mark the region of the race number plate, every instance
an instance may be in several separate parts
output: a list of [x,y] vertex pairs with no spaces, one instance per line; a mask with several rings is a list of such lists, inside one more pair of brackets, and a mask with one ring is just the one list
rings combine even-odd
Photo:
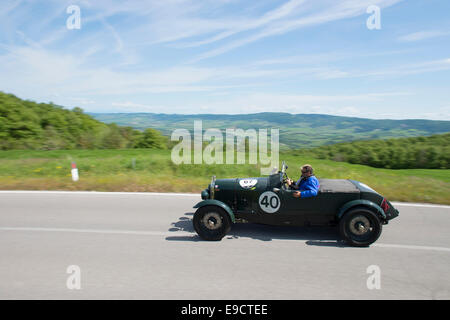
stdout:
[[239,182],[240,186],[245,189],[249,189],[253,187],[257,184],[258,180],[256,179],[241,179]]
[[281,203],[280,199],[277,194],[271,191],[267,191],[263,193],[262,193],[259,198],[259,205],[262,210],[267,213],[274,213],[278,211],[280,207]]

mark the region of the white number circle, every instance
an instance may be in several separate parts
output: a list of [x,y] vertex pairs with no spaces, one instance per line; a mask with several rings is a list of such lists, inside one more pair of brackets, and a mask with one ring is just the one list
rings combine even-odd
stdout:
[[281,203],[280,199],[277,194],[271,191],[267,191],[263,193],[262,193],[259,198],[259,205],[262,210],[267,213],[274,213],[278,211],[280,207]]

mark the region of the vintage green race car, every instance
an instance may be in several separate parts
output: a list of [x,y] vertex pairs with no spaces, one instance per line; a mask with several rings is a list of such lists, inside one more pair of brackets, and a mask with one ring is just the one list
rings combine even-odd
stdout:
[[383,225],[399,215],[399,211],[381,195],[363,183],[354,180],[332,179],[319,179],[320,187],[317,196],[308,198],[297,198],[293,197],[294,190],[290,190],[286,183],[288,178],[286,172],[287,167],[283,161],[282,170],[266,177],[239,179],[222,179],[216,180],[214,176],[208,188],[201,192],[202,201],[195,205],[196,211],[193,218],[193,225],[195,230],[202,239],[209,240],[221,240],[230,230],[233,223],[246,222],[273,225],[312,226],[338,226],[340,234],[351,246],[368,246],[379,238]]

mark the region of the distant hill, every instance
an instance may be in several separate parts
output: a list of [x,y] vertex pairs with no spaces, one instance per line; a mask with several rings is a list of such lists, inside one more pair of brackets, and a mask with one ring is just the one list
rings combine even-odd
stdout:
[[68,110],[56,105],[23,100],[13,95],[0,92],[0,150],[19,149],[33,149],[40,150],[63,149],[105,149],[132,148],[136,147],[143,148],[165,148],[167,144],[167,138],[162,136],[159,132],[153,129],[149,129],[142,132],[129,127],[122,127],[115,124],[106,124],[86,114],[79,108]]
[[178,114],[132,113],[89,113],[96,119],[108,123],[115,123],[119,125],[128,126],[138,129],[142,129],[150,127],[159,130],[166,135],[170,135],[175,128],[184,128],[192,130],[194,120],[203,120],[203,129],[212,128],[222,129],[229,128],[253,129],[280,128],[280,143],[282,147],[293,149],[315,147],[330,144],[361,140],[424,136],[441,133],[450,132],[450,121],[418,120],[381,120],[314,114],[269,113],[243,114],[234,115],[216,114],[182,115]]
[[435,135],[425,137],[403,138],[394,139],[361,141],[324,146],[302,151],[291,151],[295,154],[309,155],[321,159],[327,159],[337,161],[341,161],[356,164],[368,165],[373,167],[393,169],[450,169],[450,133],[445,134]]

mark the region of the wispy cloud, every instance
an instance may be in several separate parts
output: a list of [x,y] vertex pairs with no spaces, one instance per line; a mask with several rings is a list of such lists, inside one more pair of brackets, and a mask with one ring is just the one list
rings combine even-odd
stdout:
[[23,1],[21,0],[15,0],[17,1],[13,1],[7,2],[1,6],[0,11],[0,15],[4,16],[8,14],[20,5],[21,5]]
[[[323,65],[323,59],[327,60],[327,53],[317,55],[317,60],[307,59],[294,68],[291,64],[284,66],[277,63],[280,61],[257,61],[253,64],[245,65],[204,67],[188,65],[175,65],[171,67],[148,70],[119,70],[110,66],[93,66],[88,62],[92,53],[87,50],[82,56],[68,53],[57,53],[38,46],[9,46],[6,53],[0,56],[0,73],[10,75],[0,79],[0,88],[13,92],[15,88],[32,91],[45,92],[50,88],[54,91],[58,91],[60,95],[71,96],[78,94],[82,96],[99,94],[104,95],[115,95],[144,93],[197,92],[221,92],[237,88],[255,88],[269,84],[275,80],[284,80],[297,79],[307,81],[311,79],[326,80],[347,78],[400,76],[423,73],[450,70],[450,58],[402,64],[369,70],[361,70],[350,68]],[[285,60],[289,62],[292,57]],[[94,54],[96,49],[92,48]],[[344,59],[342,55],[339,59]]]
[[238,84],[233,84],[232,80],[247,78],[256,78],[264,75],[276,73],[278,71],[259,70],[244,70],[237,68],[211,68],[188,66],[181,66],[155,70],[122,71],[109,67],[98,66],[92,67],[84,60],[90,56],[87,52],[85,56],[80,56],[69,54],[58,54],[39,47],[9,46],[6,54],[0,56],[0,73],[9,74],[9,78],[1,77],[0,82],[0,87],[13,91],[13,87],[24,89],[28,88],[33,90],[44,91],[48,88],[57,89],[62,95],[85,94],[98,94],[113,95],[139,93],[184,92],[195,92],[221,90],[238,86]]
[[406,42],[414,42],[433,38],[440,37],[448,36],[450,35],[450,31],[434,30],[432,31],[421,31],[408,34],[402,36],[398,38],[399,41]]
[[411,93],[403,92],[372,92],[356,94],[326,95],[294,94],[287,94],[271,93],[260,91],[252,91],[245,95],[237,97],[233,96],[229,96],[225,99],[219,96],[214,99],[208,99],[207,103],[197,103],[193,105],[189,102],[185,102],[185,106],[173,105],[148,105],[129,101],[112,103],[116,112],[127,112],[133,107],[135,111],[148,112],[164,112],[165,108],[177,113],[204,113],[221,114],[225,113],[240,114],[262,112],[269,112],[276,110],[291,113],[309,113],[358,116],[368,111],[363,108],[355,106],[361,104],[365,106],[382,102],[388,99],[409,95]]
[[294,13],[297,14],[302,11],[301,5],[307,1],[305,0],[291,0],[284,4],[283,4],[275,9],[268,12],[259,17],[251,19],[244,19],[232,21],[225,26],[227,30],[204,40],[176,45],[176,47],[182,48],[199,46],[219,41],[241,32],[250,30],[260,28],[274,21],[288,17]]
[[404,96],[411,95],[407,92],[371,92],[356,94],[345,94],[335,95],[331,94],[323,95],[299,94],[289,94],[271,93],[259,91],[254,91],[240,97],[235,97],[224,100],[219,99],[210,101],[206,104],[199,104],[200,109],[194,113],[204,112],[213,113],[224,113],[224,109],[229,113],[241,114],[259,112],[269,112],[275,110],[292,113],[314,113],[319,114],[350,115],[355,116],[367,113],[369,106],[375,105],[384,101]]
[[[278,20],[276,20],[268,25],[264,25],[264,28],[256,33],[231,42],[201,54],[191,61],[194,62],[220,55],[232,50],[268,37],[284,34],[298,29],[326,23],[343,19],[354,17],[359,15],[366,14],[366,10],[369,5],[377,5],[381,7],[388,7],[403,0],[343,0],[338,2],[331,2],[327,1],[316,8],[311,8],[314,10],[308,10],[306,14],[301,14],[300,17]],[[300,13],[303,13],[301,9]]]

